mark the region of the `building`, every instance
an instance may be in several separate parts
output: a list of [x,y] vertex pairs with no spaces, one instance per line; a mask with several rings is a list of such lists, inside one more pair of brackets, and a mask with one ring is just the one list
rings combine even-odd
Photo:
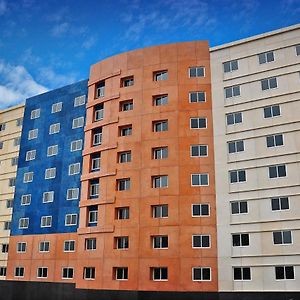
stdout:
[[300,102],[300,26],[298,25],[211,48],[212,84],[214,129],[218,236],[219,291],[300,291],[300,254],[299,250],[300,236],[299,218],[300,208],[300,191],[299,154],[300,120],[299,116]]
[[79,206],[80,182],[82,159],[82,151],[84,139],[85,109],[87,90],[87,80],[76,83],[30,98],[26,100],[20,150],[19,162],[16,181],[16,189],[14,201],[7,279],[32,281],[39,280],[56,281],[58,277],[61,281],[63,269],[73,267],[76,252],[77,234]]
[[13,202],[15,186],[15,182],[18,160],[19,147],[22,125],[22,121],[24,109],[24,105],[20,105],[0,111],[0,278],[5,280],[7,261],[7,255],[9,247],[9,240],[11,223]]

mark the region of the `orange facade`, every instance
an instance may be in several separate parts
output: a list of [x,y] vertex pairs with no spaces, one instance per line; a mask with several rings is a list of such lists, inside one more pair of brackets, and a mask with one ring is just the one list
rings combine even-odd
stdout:
[[[206,42],[188,42],[147,48],[118,55],[107,59],[92,66],[90,74],[84,149],[81,199],[80,204],[80,225],[78,231],[78,263],[79,273],[84,274],[84,267],[95,267],[95,278],[88,280],[82,276],[76,278],[76,286],[80,288],[134,290],[212,291],[217,291],[217,259],[213,138],[209,49]],[[192,248],[192,236],[196,234],[210,235],[210,248]],[[192,217],[192,204],[207,203],[210,207],[210,216]],[[210,268],[211,275],[209,280],[192,280],[192,267]],[[191,174],[209,173],[209,186],[191,186]],[[191,157],[190,146],[199,144],[208,146],[208,155],[204,157]],[[207,129],[190,129],[190,118],[207,118]],[[154,206],[168,204],[168,217],[155,218],[153,213]],[[189,92],[205,91],[207,101],[190,103]],[[189,67],[204,66],[205,76],[190,78]],[[168,237],[167,247],[153,248],[153,239],[158,236]],[[98,210],[98,221],[96,226],[89,226],[88,217],[91,210]],[[167,176],[167,186],[159,188],[154,187],[157,176]],[[157,160],[155,150],[161,147],[167,147],[167,157]],[[167,268],[167,276],[158,279],[153,274],[155,268]],[[96,238],[96,250],[86,250],[86,239]],[[92,173],[93,158],[101,156],[100,170]],[[118,237],[127,237],[128,245],[123,249],[118,249]],[[129,218],[119,219],[118,208],[128,208]],[[168,101],[162,105],[156,105],[156,96],[168,96]],[[127,275],[116,278],[116,268],[126,268]],[[99,181],[99,196],[90,197]],[[130,159],[123,161],[120,155],[125,152],[130,152]],[[94,142],[100,132],[101,143]],[[100,108],[101,117],[95,116]]]

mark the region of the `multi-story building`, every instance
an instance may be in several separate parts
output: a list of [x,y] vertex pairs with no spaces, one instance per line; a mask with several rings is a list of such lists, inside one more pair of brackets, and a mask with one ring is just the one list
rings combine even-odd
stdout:
[[9,246],[9,241],[13,203],[15,186],[15,182],[18,160],[19,147],[22,125],[22,121],[24,109],[24,105],[19,105],[0,111],[0,278],[4,279],[6,275],[7,257]]
[[16,182],[16,190],[14,199],[9,260],[7,275],[8,279],[33,281],[37,280],[56,281],[65,279],[65,273],[69,273],[74,264],[77,246],[77,235],[80,187],[80,180],[82,165],[82,151],[84,140],[85,108],[87,92],[87,79],[77,83],[30,98],[26,100],[20,149],[19,161]]
[[300,291],[300,285],[300,171],[299,155],[300,151],[300,25],[290,27],[212,48],[211,53],[213,108],[215,155],[218,238],[218,255],[219,291]]

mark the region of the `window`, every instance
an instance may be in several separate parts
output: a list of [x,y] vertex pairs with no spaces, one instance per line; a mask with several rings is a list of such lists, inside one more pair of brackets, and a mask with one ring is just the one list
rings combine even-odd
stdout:
[[29,218],[20,218],[19,221],[19,229],[27,229],[29,226]]
[[208,145],[191,145],[190,148],[190,153],[191,157],[199,157],[208,156]]
[[31,201],[31,194],[25,194],[27,195],[22,195],[21,198],[21,205],[30,205]]
[[133,110],[133,100],[127,100],[125,101],[121,101],[120,104],[120,111],[128,111]]
[[158,71],[153,73],[153,80],[155,81],[159,81],[168,80],[168,71],[166,70],[162,70],[164,71]]
[[166,204],[162,204],[164,205],[153,205],[152,208],[152,217],[155,218],[167,218],[168,216],[168,205]]
[[116,208],[116,219],[122,220],[125,219],[129,219],[129,207],[118,207],[120,208]]
[[122,136],[128,136],[132,135],[132,125],[129,125],[125,126],[119,127],[119,135]]
[[234,247],[249,246],[249,234],[232,234],[232,246]]
[[74,275],[74,269],[69,267],[65,267],[63,268],[62,269],[62,279],[73,279]]
[[85,250],[96,250],[96,238],[88,238],[86,239],[85,240]]
[[283,135],[281,134],[277,134],[275,135],[271,135],[266,137],[266,141],[267,145],[268,148],[273,147],[282,146],[283,144]]
[[4,253],[8,253],[9,247],[9,245],[7,244],[2,244],[2,247],[1,252]]
[[190,118],[190,128],[193,129],[202,129],[207,128],[207,119],[205,118]]
[[76,141],[72,141],[71,144],[70,151],[73,152],[77,151],[82,150],[82,140],[74,140]]
[[238,96],[240,96],[240,87],[241,86],[238,85],[234,86],[228,87],[224,89],[225,91],[225,97],[226,99]]
[[128,268],[126,267],[117,267],[112,269],[114,269],[114,272],[115,280],[127,280],[128,278]]
[[4,230],[10,230],[11,228],[11,222],[9,221],[4,221]]
[[0,141],[0,149],[3,149],[3,143],[4,142]]
[[95,278],[95,267],[84,267],[84,272],[83,276],[85,280],[94,280]]
[[86,98],[86,96],[84,95],[80,96],[79,96],[74,99],[74,107],[80,106],[85,104]]
[[205,102],[206,102],[206,95],[204,91],[197,91],[195,92],[190,92],[189,95],[189,99],[190,103]]
[[52,106],[51,113],[56,113],[61,111],[62,109],[62,102],[57,102],[59,103],[54,103]]
[[210,281],[211,279],[211,268],[205,267],[193,267],[192,270],[192,280],[195,281]]
[[248,213],[248,205],[247,201],[236,201],[231,203],[231,213],[234,214],[239,214]]
[[251,271],[250,267],[234,267],[233,270],[233,274],[234,280],[251,280]]
[[49,131],[50,136],[51,134],[55,134],[60,132],[60,123],[56,123],[51,125],[50,124]]
[[7,271],[7,267],[0,267],[0,276],[6,276]]
[[36,157],[36,150],[29,150],[31,151],[27,151],[26,154],[26,161],[30,161],[35,159]]
[[162,175],[160,176],[153,176],[152,179],[152,187],[155,188],[159,188],[168,187],[168,176],[166,175]]
[[230,153],[234,153],[243,152],[244,150],[244,141],[242,140],[238,140],[240,141],[236,141],[228,142],[228,152]]
[[54,191],[50,191],[48,192],[44,192],[43,195],[43,203],[47,203],[55,201],[54,200]]
[[39,252],[49,252],[50,250],[50,242],[48,241],[41,241],[39,244]]
[[6,208],[12,208],[13,206],[13,199],[10,199],[6,200]]
[[161,147],[157,148],[153,148],[152,150],[152,153],[153,159],[164,159],[168,158],[168,147]]
[[93,206],[89,207],[88,219],[88,223],[89,225],[92,224],[97,224],[98,220],[98,210],[97,206],[95,207],[96,206]]
[[288,244],[292,244],[292,235],[291,231],[275,231],[277,232],[273,232],[273,243],[276,245]]
[[66,214],[65,219],[65,226],[72,226],[77,225],[77,214]]
[[47,157],[49,157],[54,156],[58,154],[58,145],[52,145],[51,147],[50,145],[47,149]]
[[164,281],[168,280],[168,268],[166,267],[152,267],[154,268],[150,268],[152,276],[152,280],[155,281]]
[[129,237],[127,236],[122,236],[120,237],[116,237],[115,240],[115,248],[118,249],[128,249],[129,247]]
[[52,225],[52,216],[42,216],[41,219],[41,225],[40,225],[42,228],[47,227],[51,227]]
[[75,250],[75,241],[73,240],[67,240],[65,241],[64,242],[64,252],[74,252]]
[[33,174],[35,173],[31,172],[26,172],[28,173],[24,173],[23,177],[23,181],[24,183],[28,183],[33,181]]
[[278,197],[274,198],[271,198],[271,203],[272,211],[288,210],[289,208],[289,198],[287,197]]
[[165,95],[161,95],[153,96],[153,106],[162,106],[168,104],[168,96],[166,93]]
[[231,60],[233,61],[224,62],[223,65],[224,73],[232,72],[233,71],[238,70],[238,60]]
[[204,77],[205,75],[205,68],[202,66],[196,66],[194,67],[189,67],[189,76],[190,78],[197,77]]
[[17,267],[15,268],[15,272],[14,276],[17,277],[24,277],[25,270],[24,267]]
[[155,132],[159,132],[168,131],[168,120],[164,120],[160,121],[154,121],[153,124],[153,131]]
[[[29,130],[28,135],[28,140],[36,139],[38,136],[38,129],[31,129],[33,130]],[[17,142],[15,139],[14,144],[16,146],[20,144],[20,138]]]
[[97,105],[96,105],[94,109],[94,121],[97,121],[95,122],[102,120],[103,120],[104,114],[104,104],[102,103]]
[[259,54],[258,55],[259,64],[263,64],[271,62],[275,60],[274,56],[274,52],[272,51],[268,52],[267,52]]
[[124,163],[131,162],[131,151],[125,151],[123,152],[119,152],[118,155],[118,162],[120,163]]
[[95,179],[97,180],[90,180],[90,184],[89,188],[90,194],[90,199],[94,199],[99,197],[99,179]]
[[269,178],[273,178],[286,177],[286,166],[284,165],[278,165],[274,166],[270,166],[269,169]]
[[152,244],[154,249],[164,249],[168,248],[168,236],[152,236]]
[[100,151],[99,153],[95,153],[91,155],[91,172],[95,172],[100,170],[101,162],[101,156]]
[[277,88],[277,79],[275,76],[274,78],[270,78],[261,80],[261,87],[263,91],[266,90]]
[[93,130],[93,146],[101,145],[102,143],[102,128],[97,128],[99,129]]
[[6,124],[5,123],[1,123],[0,126],[0,132],[5,130],[6,126]]
[[105,95],[105,81],[103,80],[104,81],[99,81],[101,82],[97,83],[96,88],[96,96],[97,98],[104,97]]
[[192,204],[192,217],[198,217],[205,216],[209,216],[210,212],[210,209],[209,204]]
[[73,119],[72,124],[72,129],[74,129],[79,128],[84,126],[84,117],[80,117]]
[[45,179],[52,179],[56,177],[56,168],[49,168],[45,170]]
[[40,109],[34,109],[36,110],[32,110],[31,113],[31,119],[35,119],[40,117]]
[[69,176],[79,174],[80,172],[80,163],[73,163],[75,164],[70,164],[69,167],[69,173],[68,171]]
[[209,184],[209,175],[207,173],[203,173],[201,174],[192,174],[191,177],[191,185],[194,186],[208,186]]
[[129,190],[130,188],[130,178],[127,178],[123,179],[118,179],[117,182],[117,190],[120,191]]
[[17,251],[18,253],[22,253],[26,252],[27,243],[25,242],[18,242],[17,245]]
[[193,235],[192,238],[192,247],[195,248],[209,248],[210,246],[210,235]]
[[276,266],[275,269],[275,279],[278,280],[284,280],[295,279],[294,268],[294,266]]
[[17,166],[18,164],[18,157],[13,157],[11,160],[11,166]]
[[37,272],[37,278],[47,278],[48,274],[48,268],[46,267],[38,267]]
[[244,170],[236,170],[232,171],[229,171],[230,181],[230,183],[233,183],[246,182],[246,171]]
[[269,106],[264,108],[264,118],[269,118],[279,116],[281,115],[280,106],[278,105],[272,105],[274,106]]
[[[20,144],[21,139],[22,138],[18,137],[13,140],[14,141],[13,144],[15,146],[19,146]],[[36,133],[36,138],[37,136],[37,131]]]
[[9,178],[9,187],[14,187],[16,183],[16,178]]
[[71,188],[67,190],[67,200],[71,200],[78,199],[79,195],[79,188]]
[[134,78],[133,76],[129,76],[129,77],[122,78],[121,81],[121,87],[126,87],[133,86],[134,84]]
[[236,112],[238,113],[231,113],[226,115],[226,117],[227,125],[231,125],[235,124],[242,123],[242,113],[240,112]]
[[23,118],[18,118],[16,121],[16,126],[18,127],[22,126],[23,122]]
[[296,55],[299,56],[300,54],[300,45],[296,45],[295,49],[296,47]]

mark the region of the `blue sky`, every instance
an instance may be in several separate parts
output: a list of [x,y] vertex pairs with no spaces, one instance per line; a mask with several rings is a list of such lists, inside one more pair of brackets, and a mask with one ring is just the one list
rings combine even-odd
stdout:
[[106,57],[125,51],[152,45],[182,41],[199,40],[209,40],[211,46],[217,45],[287,26],[300,23],[300,0],[156,0],[47,0],[0,0],[0,109],[22,102],[28,97],[83,79],[88,78],[90,65]]

